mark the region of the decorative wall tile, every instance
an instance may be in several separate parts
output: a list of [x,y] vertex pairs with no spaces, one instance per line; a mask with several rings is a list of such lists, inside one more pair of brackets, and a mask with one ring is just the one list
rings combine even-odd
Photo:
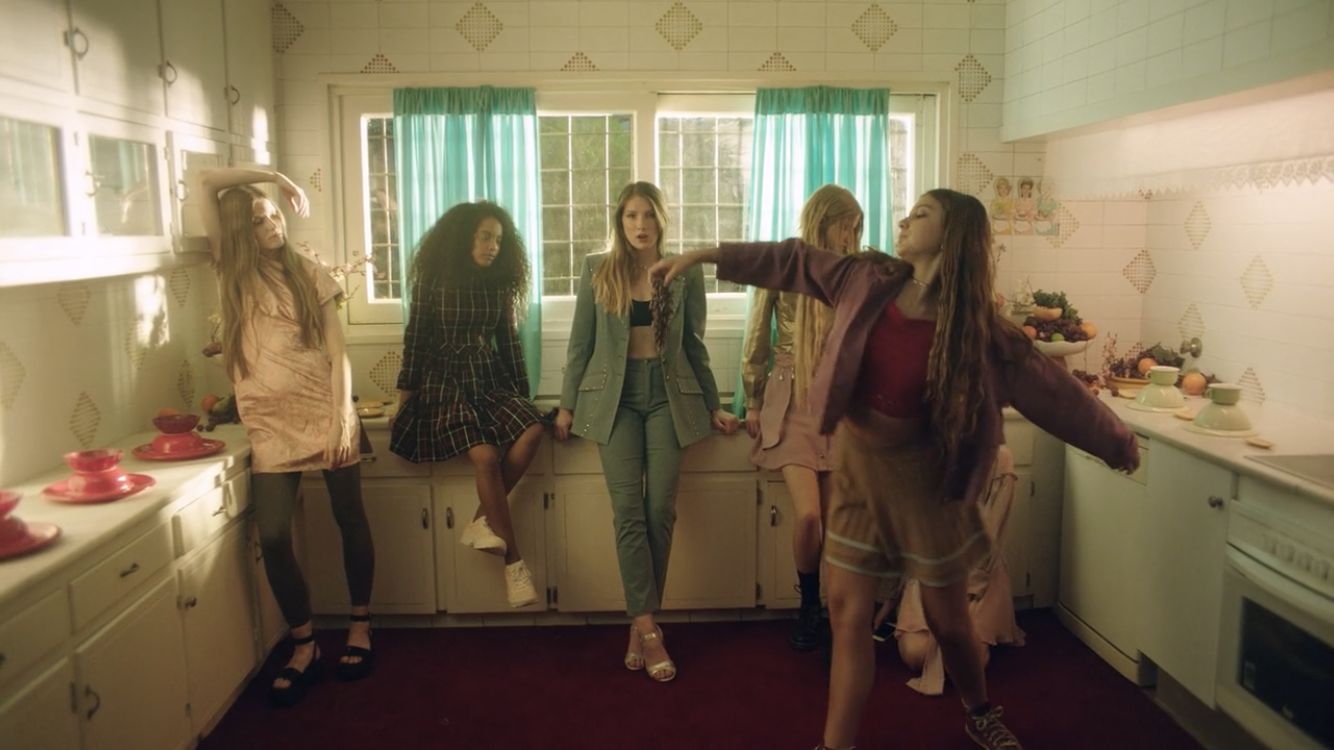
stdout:
[[679,0],[675,0],[672,5],[655,23],[654,28],[673,49],[681,51],[703,30],[703,24],[697,16]]
[[974,195],[981,194],[993,181],[994,175],[984,162],[973,153],[963,153],[956,162],[956,175],[955,188],[963,192]]
[[1194,337],[1203,337],[1206,331],[1206,327],[1199,309],[1195,303],[1190,303],[1177,324],[1183,340],[1188,340]]
[[1211,220],[1202,202],[1197,201],[1185,220],[1184,229],[1194,249],[1199,249],[1209,233],[1211,228]]
[[137,328],[133,328],[127,331],[124,340],[124,349],[130,363],[132,370],[137,370],[142,366],[149,348],[142,344],[140,338],[140,333]]
[[388,351],[371,369],[369,375],[371,381],[386,394],[394,394],[397,389],[397,382],[398,374],[402,366],[402,357],[399,351]]
[[0,341],[0,406],[11,408],[16,402],[27,372],[19,359],[6,344]]
[[1246,268],[1239,280],[1250,307],[1257,310],[1272,290],[1274,281],[1273,276],[1260,256],[1256,256]]
[[189,360],[183,360],[178,371],[177,382],[177,389],[187,410],[193,409],[193,405],[195,401],[196,387],[194,369]]
[[95,438],[100,424],[100,411],[91,397],[85,392],[81,392],[77,398],[69,422],[71,432],[80,446],[86,449],[92,447]]
[[590,72],[599,70],[596,64],[584,53],[581,51],[573,54],[564,64],[561,68],[562,71],[569,72]]
[[888,13],[878,4],[873,3],[853,22],[851,29],[854,35],[870,50],[874,52],[879,50],[898,30],[898,25]]
[[1147,249],[1142,249],[1123,269],[1122,274],[1140,294],[1145,294],[1148,290],[1156,276],[1157,270]]
[[1044,235],[1053,247],[1061,247],[1079,228],[1080,224],[1076,216],[1063,204],[1058,203],[1052,215],[1051,231],[1039,231],[1038,234]]
[[88,307],[91,295],[91,291],[88,285],[80,283],[62,284],[57,293],[57,300],[60,307],[74,326],[80,325]]
[[1242,374],[1237,380],[1237,384],[1242,387],[1242,398],[1259,403],[1263,403],[1266,399],[1266,395],[1263,387],[1253,367],[1247,367]]
[[758,70],[766,72],[794,72],[798,69],[780,52],[773,52],[767,60],[759,66]]
[[455,28],[473,48],[479,52],[483,51],[503,30],[504,26],[500,19],[481,2],[477,2],[466,11],[456,24]]
[[274,53],[283,54],[300,38],[304,31],[304,26],[282,3],[275,3],[271,9],[271,16]]
[[308,182],[315,191],[322,192],[323,179],[322,168],[318,168],[308,177]]
[[183,307],[187,304],[191,283],[190,275],[188,270],[184,268],[176,268],[169,274],[168,281],[168,287],[173,297],[179,306]]
[[397,73],[398,71],[391,61],[382,53],[376,53],[363,67],[360,72],[364,74],[391,73]]
[[961,98],[966,102],[971,102],[988,86],[992,79],[991,74],[970,52],[954,67],[959,76],[959,88]]

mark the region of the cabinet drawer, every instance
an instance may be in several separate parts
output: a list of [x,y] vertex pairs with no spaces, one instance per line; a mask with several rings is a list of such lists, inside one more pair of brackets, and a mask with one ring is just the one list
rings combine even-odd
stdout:
[[62,588],[0,624],[0,685],[4,685],[62,642],[70,633],[69,600],[67,590]]
[[233,519],[240,516],[249,506],[250,487],[248,474],[243,473],[227,480],[220,486],[195,499],[179,510],[172,518],[173,534],[175,539],[177,556],[181,556],[200,546],[222,530]]
[[415,464],[400,457],[389,450],[390,434],[389,429],[367,429],[366,434],[373,448],[373,455],[362,455],[361,473],[363,478],[429,476],[431,472],[431,463]]
[[90,570],[74,579],[70,586],[74,629],[82,628],[112,604],[169,563],[172,558],[171,534],[167,524],[161,524],[116,552]]

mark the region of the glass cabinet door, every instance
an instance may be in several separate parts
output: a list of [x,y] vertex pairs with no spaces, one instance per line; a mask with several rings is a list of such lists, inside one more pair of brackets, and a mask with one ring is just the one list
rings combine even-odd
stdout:
[[63,195],[61,157],[61,133],[57,127],[0,116],[0,217],[0,237],[56,237],[67,235],[66,209]]
[[97,234],[105,236],[149,236],[162,234],[162,222],[158,191],[157,150],[154,144],[91,134],[89,138],[89,156]]

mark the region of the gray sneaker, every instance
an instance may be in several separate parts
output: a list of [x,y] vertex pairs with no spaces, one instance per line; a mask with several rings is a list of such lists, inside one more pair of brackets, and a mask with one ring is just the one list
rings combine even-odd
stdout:
[[993,705],[984,715],[967,715],[965,727],[967,735],[978,745],[989,750],[1023,750],[1015,735],[1001,722],[1002,708]]

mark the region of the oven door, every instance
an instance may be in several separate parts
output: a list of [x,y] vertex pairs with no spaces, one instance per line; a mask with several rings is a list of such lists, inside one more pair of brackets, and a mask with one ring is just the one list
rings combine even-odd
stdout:
[[1217,701],[1221,708],[1262,742],[1273,748],[1334,748],[1334,601],[1274,571],[1236,548],[1229,545],[1224,576],[1224,595],[1219,650]]

